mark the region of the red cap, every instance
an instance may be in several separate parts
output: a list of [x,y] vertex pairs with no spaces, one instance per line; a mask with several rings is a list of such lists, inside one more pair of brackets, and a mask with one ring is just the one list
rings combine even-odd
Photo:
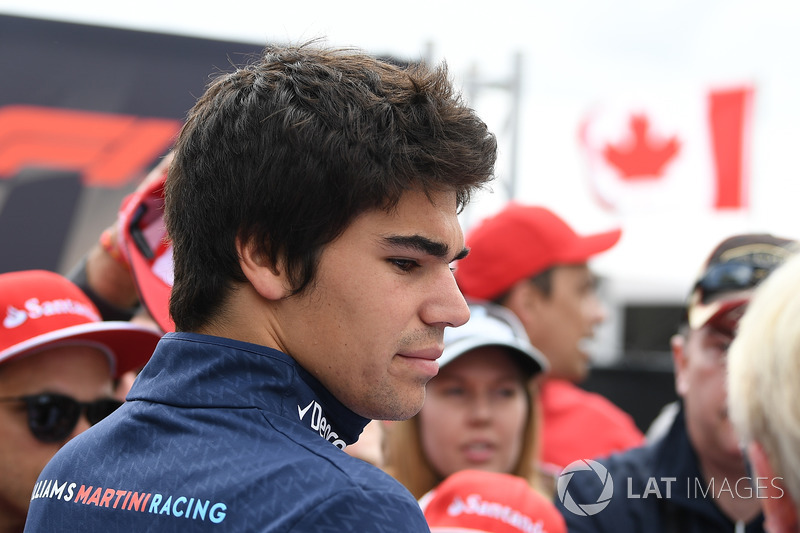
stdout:
[[112,366],[113,378],[146,364],[161,336],[157,332],[142,326],[122,321],[102,321],[96,307],[78,287],[59,274],[42,270],[31,270],[0,274],[0,311],[4,312],[0,335],[0,364],[45,349],[65,344],[76,344],[97,347],[106,353]]
[[465,239],[470,254],[458,263],[455,274],[459,286],[465,296],[474,299],[492,300],[503,294],[520,280],[532,277],[554,266],[585,263],[589,258],[614,246],[622,236],[620,229],[587,236],[578,235],[567,223],[550,210],[536,206],[527,206],[512,202],[497,214],[482,221]]
[[473,532],[516,533],[536,531],[543,533],[566,533],[567,529],[563,518],[548,498],[532,489],[525,479],[510,474],[473,470],[462,470],[451,475],[419,501],[432,533],[460,533]]
[[168,171],[165,166],[158,177],[149,180],[145,186],[138,189],[123,202],[118,215],[119,233],[122,248],[127,256],[141,300],[150,314],[165,332],[176,330],[169,313],[169,302],[173,279],[172,245],[168,238],[163,218],[164,210],[164,187]]

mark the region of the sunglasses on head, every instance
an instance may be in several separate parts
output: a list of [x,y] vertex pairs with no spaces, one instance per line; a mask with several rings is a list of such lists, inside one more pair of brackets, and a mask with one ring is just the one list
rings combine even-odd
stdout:
[[106,417],[123,404],[119,401],[111,398],[98,399],[92,402],[80,402],[70,397],[64,395],[44,393],[13,398],[1,398],[0,402],[17,402],[25,404],[27,411],[29,429],[36,439],[45,443],[53,443],[65,441],[73,431],[77,424],[81,414],[85,412],[87,419],[92,426]]
[[715,265],[708,270],[695,286],[695,290],[700,289],[702,301],[706,301],[710,297],[719,293],[751,289],[757,285],[773,270],[774,266],[770,267],[741,262],[729,262]]

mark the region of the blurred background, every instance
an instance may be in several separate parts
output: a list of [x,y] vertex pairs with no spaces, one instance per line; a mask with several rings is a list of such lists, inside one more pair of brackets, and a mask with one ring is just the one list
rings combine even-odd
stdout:
[[393,4],[358,0],[283,2],[228,0],[224,3],[144,0],[127,4],[86,0],[0,0],[0,272],[35,267],[67,272],[114,218],[119,203],[168,149],[184,115],[214,73],[245,62],[267,42],[298,43],[319,37],[332,46],[356,46],[376,55],[409,61],[447,62],[453,79],[498,137],[500,146],[496,183],[476,198],[461,218],[466,230],[511,200],[548,206],[584,234],[621,226],[624,234],[618,246],[593,260],[610,313],[593,344],[596,371],[586,387],[604,392],[644,421],[652,412],[640,413],[642,394],[657,397],[654,406],[672,394],[668,340],[701,262],[721,239],[737,232],[766,232],[800,238],[796,212],[800,191],[795,147],[800,140],[800,77],[794,51],[800,50],[800,4],[788,1],[590,1],[496,0],[492,2],[413,0]]

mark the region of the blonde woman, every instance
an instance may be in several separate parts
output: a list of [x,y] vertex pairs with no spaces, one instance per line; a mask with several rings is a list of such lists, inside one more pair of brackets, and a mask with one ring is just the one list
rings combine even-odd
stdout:
[[540,487],[535,458],[538,453],[538,407],[532,381],[547,368],[547,362],[529,342],[524,330],[514,315],[504,308],[495,305],[472,303],[470,321],[458,328],[448,328],[445,333],[445,348],[441,358],[439,374],[428,383],[425,403],[419,413],[408,421],[390,423],[387,427],[385,446],[386,456],[385,469],[405,486],[419,499],[451,474],[461,470],[474,469],[514,474],[527,480],[533,486]]

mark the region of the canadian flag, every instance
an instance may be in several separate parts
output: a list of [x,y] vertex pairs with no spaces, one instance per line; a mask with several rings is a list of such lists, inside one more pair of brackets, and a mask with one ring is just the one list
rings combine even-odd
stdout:
[[579,137],[586,156],[591,188],[598,201],[607,208],[619,211],[653,211],[678,208],[740,209],[747,208],[749,147],[749,137],[754,89],[750,85],[721,89],[672,91],[668,94],[610,99],[592,109],[581,124]]

